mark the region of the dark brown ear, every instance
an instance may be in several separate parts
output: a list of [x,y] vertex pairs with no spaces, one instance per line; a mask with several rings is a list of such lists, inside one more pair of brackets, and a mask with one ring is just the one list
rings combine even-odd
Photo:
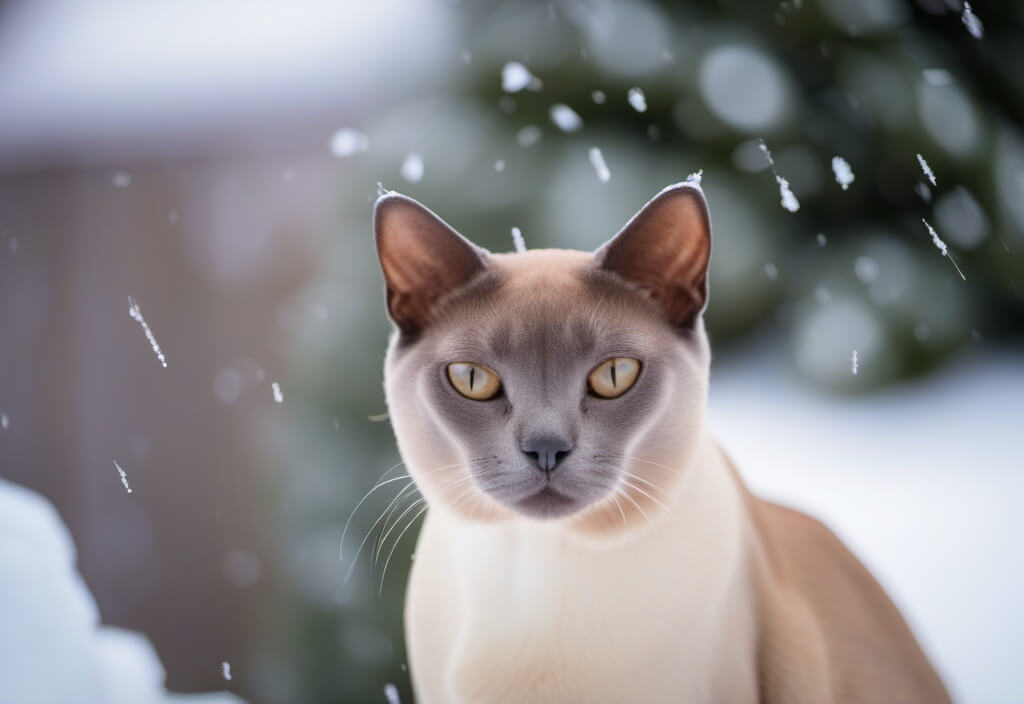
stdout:
[[386,283],[387,305],[391,318],[403,333],[415,335],[428,324],[432,310],[441,298],[467,283],[486,268],[485,253],[460,235],[428,209],[411,198],[395,193],[388,193],[377,200],[374,213],[374,226],[378,256]]
[[701,188],[693,182],[684,182],[664,189],[635,215],[618,234],[594,253],[599,268],[613,273],[626,280],[657,303],[673,326],[689,327],[704,310],[707,300],[707,272],[710,258],[711,238],[709,213]]

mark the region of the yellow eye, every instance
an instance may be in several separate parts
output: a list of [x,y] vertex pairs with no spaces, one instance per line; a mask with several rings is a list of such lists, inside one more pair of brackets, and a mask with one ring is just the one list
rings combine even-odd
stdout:
[[600,364],[588,375],[588,387],[592,394],[605,398],[616,398],[626,392],[636,381],[640,368],[640,361],[630,358],[612,358]]
[[475,400],[487,400],[494,397],[501,390],[501,380],[494,371],[483,365],[469,362],[450,363],[447,368],[448,377],[455,389],[465,397]]

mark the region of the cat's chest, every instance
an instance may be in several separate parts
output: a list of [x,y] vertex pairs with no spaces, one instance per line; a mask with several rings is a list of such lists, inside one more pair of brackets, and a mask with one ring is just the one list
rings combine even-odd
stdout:
[[[624,553],[581,553],[540,534],[461,535],[449,556],[454,562],[441,574],[416,575],[410,588],[424,597],[410,613],[410,645],[414,651],[431,652],[432,667],[445,673],[429,686],[440,691],[425,701],[508,702],[602,702],[682,699],[686,701],[711,701],[721,685],[717,678],[723,641],[722,594],[707,594],[709,574],[688,573],[669,555],[656,553],[671,547],[655,545],[637,546]],[[448,628],[445,636],[426,623],[442,614]],[[425,563],[416,565],[418,573],[432,569]],[[427,530],[422,540],[441,539]]]

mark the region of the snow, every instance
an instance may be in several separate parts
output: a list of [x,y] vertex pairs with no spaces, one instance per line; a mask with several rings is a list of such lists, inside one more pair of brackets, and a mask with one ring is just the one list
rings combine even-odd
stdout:
[[717,356],[710,389],[710,427],[755,493],[799,509],[825,521],[871,570],[901,610],[951,690],[954,700],[966,704],[1024,703],[1024,679],[1020,672],[1020,653],[1024,651],[1024,611],[1019,607],[1024,588],[1024,562],[1018,559],[1024,520],[1018,505],[1024,490],[1019,448],[1019,404],[1024,395],[1024,372],[1020,348],[966,353],[935,374],[869,394],[846,397],[827,396],[810,388],[793,375],[784,344],[769,340],[748,348],[742,354]]
[[402,177],[407,181],[411,183],[418,183],[423,179],[424,173],[424,163],[421,155],[416,152],[410,152],[405,158],[401,166],[400,172]]
[[279,382],[275,381],[271,384],[272,388],[273,397],[274,401],[279,404],[283,403],[283,393],[280,386]]
[[934,173],[927,162],[919,152],[916,157],[924,174],[929,180],[933,186],[937,186],[937,181]]
[[143,635],[101,625],[97,605],[74,566],[76,552],[70,535],[53,507],[38,494],[0,478],[0,604],[0,702],[26,704],[60,702],[83,704],[239,704],[242,700],[232,694],[174,695],[164,689],[165,672],[151,644]]
[[164,368],[168,366],[165,357],[150,328],[145,320],[137,303],[130,295],[129,302],[130,303],[129,312],[130,317],[138,322],[141,326],[156,356]]
[[522,147],[529,147],[534,145],[539,142],[543,134],[541,129],[535,125],[526,125],[517,132],[516,137],[517,144]]
[[121,482],[123,485],[127,493],[131,494],[133,491],[129,485],[126,473],[116,460],[114,460],[113,463],[119,474]]
[[227,681],[231,681],[232,677],[230,669],[230,663],[226,661],[221,663],[221,667],[223,679]]
[[646,97],[642,89],[638,87],[632,87],[627,92],[627,99],[632,108],[639,113],[644,113],[647,109]]
[[131,185],[132,181],[132,175],[123,171],[116,171],[112,177],[112,184],[116,187],[121,188],[125,188]]
[[566,133],[578,131],[583,125],[582,117],[568,105],[561,103],[557,103],[552,105],[549,112],[552,122]]
[[848,189],[849,185],[855,180],[855,176],[848,162],[840,156],[834,156],[831,161],[831,165],[833,170],[836,181],[844,191]]
[[764,267],[764,272],[767,278],[772,281],[777,280],[779,272],[775,264],[771,262],[767,262]]
[[506,164],[504,160],[500,159],[495,161],[494,166],[495,171],[499,173],[503,172],[506,168]]
[[857,350],[853,350],[851,357],[851,372],[854,376],[858,374],[858,355]]
[[336,157],[345,158],[361,152],[366,152],[369,148],[369,138],[361,132],[353,128],[346,127],[342,127],[333,134],[330,140],[330,150]]
[[606,101],[606,95],[602,90],[596,90],[591,92],[591,98],[595,104],[604,104]]
[[770,151],[763,139],[759,140],[758,147],[766,158],[778,184],[780,195],[780,203],[784,209],[792,213],[798,212],[800,206],[799,201],[790,189],[788,180],[779,175],[775,167],[775,163]]
[[542,85],[541,81],[535,76],[520,62],[507,62],[502,69],[502,90],[509,93],[517,93],[524,89],[539,90]]
[[599,180],[603,183],[607,183],[611,177],[610,171],[606,164],[601,150],[597,147],[591,147],[588,153],[590,161],[596,173]]
[[511,230],[514,246],[516,252],[526,252],[526,247],[525,242],[521,230],[517,227],[512,227]]
[[964,2],[963,8],[962,21],[970,34],[976,39],[981,39],[984,33],[983,24],[979,18],[974,14],[969,2]]
[[7,430],[9,427],[10,423],[8,415],[4,412],[0,412],[0,429]]
[[928,221],[922,218],[922,221],[932,238],[934,244],[944,256],[948,257],[962,278],[966,280],[964,275],[955,261],[949,253],[948,248],[945,242],[941,240],[936,231]]
[[824,233],[817,233],[816,238],[817,243],[822,247],[825,247],[827,244],[827,239]]
[[781,200],[780,201],[783,208],[792,213],[798,212],[800,206],[799,202],[789,187],[789,182],[783,177],[776,175],[775,177],[779,186]]
[[384,687],[384,693],[388,704],[401,704],[397,688],[393,683],[387,683]]

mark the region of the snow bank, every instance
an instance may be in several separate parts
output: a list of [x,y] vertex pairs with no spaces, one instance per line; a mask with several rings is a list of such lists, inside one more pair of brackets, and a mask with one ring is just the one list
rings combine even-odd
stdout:
[[97,605],[74,567],[75,551],[70,535],[53,507],[39,495],[0,478],[0,646],[0,701],[22,704],[48,704],[68,702],[79,704],[154,704],[170,702],[185,704],[239,704],[242,700],[228,693],[201,695],[172,695],[163,688],[165,672],[149,641],[143,635],[100,625]]

